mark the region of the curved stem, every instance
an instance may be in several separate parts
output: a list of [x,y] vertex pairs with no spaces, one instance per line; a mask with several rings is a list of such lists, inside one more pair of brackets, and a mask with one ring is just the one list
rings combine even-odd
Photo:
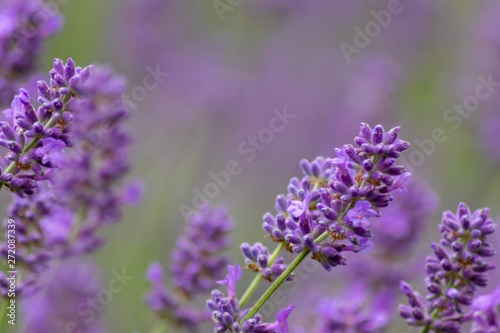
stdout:
[[[252,282],[243,295],[240,300],[240,307],[243,307],[247,302],[251,296],[255,291],[258,285],[262,279],[262,275],[258,273]],[[274,262],[275,261],[282,250],[286,244],[283,242],[279,244],[279,245],[275,250],[270,258],[269,262],[268,263],[268,267],[270,267]]]
[[247,320],[255,316],[260,309],[270,297],[278,288],[285,280],[299,265],[302,261],[306,258],[310,251],[309,250],[305,250],[299,254],[292,262],[288,267],[276,280],[261,297],[241,322],[243,324]]

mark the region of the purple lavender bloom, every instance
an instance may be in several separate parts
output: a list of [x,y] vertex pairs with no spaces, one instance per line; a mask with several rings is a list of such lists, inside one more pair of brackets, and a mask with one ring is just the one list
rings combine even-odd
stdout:
[[[391,192],[402,188],[402,184],[409,175],[403,167],[395,164],[396,158],[409,147],[408,143],[398,139],[399,127],[394,128],[386,133],[380,124],[373,129],[362,122],[360,135],[354,139],[359,148],[348,145],[336,150],[338,158],[326,159],[321,157],[312,162],[302,161],[301,166],[305,176],[300,180],[294,177],[290,182],[287,196],[281,195],[277,197],[276,208],[278,213],[275,217],[268,212],[264,217],[263,229],[277,242],[285,242],[287,250],[296,253],[309,249],[313,254],[313,258],[319,261],[327,271],[336,266],[346,264],[346,259],[340,253],[344,251],[363,252],[369,251],[373,244],[367,239],[372,236],[369,218],[380,216],[379,209],[387,206],[392,199]],[[314,240],[325,232],[329,233],[334,241],[348,240],[351,244],[329,243],[319,243]]]
[[199,213],[191,214],[187,222],[187,227],[183,236],[179,237],[177,241],[177,247],[172,253],[172,259],[169,268],[173,281],[174,286],[187,298],[191,298],[196,295],[210,290],[215,286],[214,281],[221,278],[225,271],[226,266],[230,261],[230,257],[221,253],[229,247],[231,243],[229,233],[233,224],[225,208],[221,207],[214,209],[207,205],[202,207]]
[[[78,98],[69,100],[67,104],[70,111],[63,113],[58,121],[64,134],[59,138],[72,147],[71,152],[51,155],[51,162],[58,167],[51,178],[52,184],[51,190],[57,198],[57,205],[72,212],[85,211],[81,216],[73,215],[71,226],[79,225],[78,229],[71,227],[73,239],[68,238],[61,244],[63,255],[76,255],[95,251],[103,244],[103,240],[96,234],[100,227],[117,222],[122,219],[123,197],[124,191],[128,191],[124,179],[130,170],[128,151],[131,141],[129,132],[125,124],[130,112],[121,99],[125,86],[124,79],[107,68],[97,68],[90,73],[90,68],[84,69],[74,66],[70,60],[65,67],[56,59],[54,72],[51,72],[52,81],[68,80],[68,86]],[[51,111],[54,118],[55,111]]]
[[[27,270],[22,279],[28,284],[38,280],[41,273],[48,268],[50,259],[82,255],[97,250],[105,241],[96,233],[102,225],[116,222],[121,219],[121,210],[126,203],[122,187],[124,178],[129,171],[128,148],[131,141],[124,123],[129,111],[120,100],[125,87],[123,79],[106,69],[97,69],[91,73],[92,67],[78,68],[70,58],[66,64],[56,58],[51,74],[50,88],[46,82],[38,82],[40,107],[36,110],[31,104],[27,92],[22,89],[12,104],[12,108],[5,113],[9,121],[0,123],[2,129],[0,143],[5,143],[10,150],[10,160],[4,160],[2,165],[8,165],[2,174],[3,185],[14,191],[18,196],[9,208],[9,217],[14,219],[19,227],[19,260]],[[0,247],[2,255],[6,255],[4,243]]]
[[[245,258],[245,262],[248,268],[257,273],[260,273],[263,277],[265,279],[271,282],[285,271],[288,266],[285,262],[284,257],[279,257],[275,259],[273,263],[269,265],[270,260],[269,251],[265,246],[258,242],[251,246],[247,243],[243,243],[240,248]],[[295,275],[293,273],[288,276],[286,281],[293,281]]]
[[41,0],[3,0],[0,6],[0,106],[8,105],[19,86],[20,83],[25,81],[33,72],[37,60],[40,56],[45,39],[56,33],[60,28],[62,24],[62,17],[57,13],[53,13],[53,7],[49,8],[47,3]]
[[443,213],[442,223],[438,226],[443,237],[439,244],[431,243],[436,257],[427,257],[426,271],[428,276],[426,280],[429,293],[425,299],[406,282],[401,281],[401,289],[408,297],[409,305],[400,305],[400,315],[407,320],[408,325],[415,326],[422,326],[440,332],[454,332],[459,331],[461,323],[466,320],[463,307],[471,304],[478,287],[486,287],[488,280],[487,272],[496,267],[483,259],[494,255],[495,251],[488,241],[488,236],[495,231],[496,226],[488,216],[489,209],[476,210],[472,213],[466,205],[461,202],[455,215],[449,211]]
[[92,301],[100,306],[98,299],[103,289],[102,280],[95,266],[87,262],[73,261],[63,261],[60,266],[56,266],[38,283],[42,287],[37,294],[29,296],[22,304],[23,323],[25,323],[24,332],[41,333],[64,332],[70,327],[76,332],[89,333],[102,333],[106,332],[100,313],[92,307]]

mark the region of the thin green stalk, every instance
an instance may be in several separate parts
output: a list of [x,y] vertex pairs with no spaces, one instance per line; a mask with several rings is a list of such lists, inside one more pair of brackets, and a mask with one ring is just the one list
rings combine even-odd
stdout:
[[[258,285],[262,279],[262,275],[258,273],[254,279],[241,298],[240,302],[240,306],[243,307],[247,302],[255,291]],[[284,247],[286,243],[282,242],[281,242],[275,250],[272,255],[269,261],[268,266],[269,267],[272,265],[277,258]]]
[[285,280],[299,265],[302,261],[306,258],[310,251],[309,250],[305,250],[299,254],[292,262],[288,267],[276,280],[261,297],[242,321],[241,323],[243,323],[249,319],[254,317],[260,309],[270,297],[278,288]]

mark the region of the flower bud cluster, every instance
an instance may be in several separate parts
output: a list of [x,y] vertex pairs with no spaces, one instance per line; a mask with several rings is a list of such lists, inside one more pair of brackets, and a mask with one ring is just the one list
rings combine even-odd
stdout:
[[427,276],[426,280],[428,293],[425,299],[408,284],[402,280],[401,289],[408,297],[409,305],[400,305],[400,315],[412,326],[427,326],[438,332],[458,332],[464,319],[464,307],[472,304],[474,295],[479,287],[485,287],[488,282],[487,272],[495,268],[493,264],[486,261],[485,258],[495,255],[495,251],[487,238],[495,231],[496,226],[489,217],[489,209],[482,209],[471,212],[466,204],[461,202],[455,215],[449,211],[443,213],[442,222],[439,226],[442,238],[439,244],[431,243],[435,256],[427,258],[426,263]]

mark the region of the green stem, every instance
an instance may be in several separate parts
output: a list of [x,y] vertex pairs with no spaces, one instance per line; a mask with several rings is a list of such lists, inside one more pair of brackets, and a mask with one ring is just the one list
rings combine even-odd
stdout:
[[[240,307],[243,307],[247,302],[251,296],[255,291],[258,285],[262,279],[262,275],[258,273],[252,282],[243,295],[240,300]],[[282,241],[277,248],[275,250],[270,258],[269,262],[268,263],[268,267],[270,267],[274,262],[286,244]]]
[[309,250],[305,250],[299,254],[292,262],[288,267],[276,280],[261,297],[242,321],[242,324],[249,319],[254,317],[260,309],[270,297],[278,288],[285,280],[299,265],[302,261],[306,258],[310,251]]

